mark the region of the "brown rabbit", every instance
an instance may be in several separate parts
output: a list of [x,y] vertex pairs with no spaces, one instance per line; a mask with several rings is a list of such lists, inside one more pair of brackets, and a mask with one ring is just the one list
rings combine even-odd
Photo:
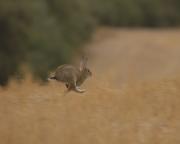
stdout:
[[82,89],[80,89],[80,87],[85,80],[89,77],[93,75],[92,74],[90,70],[86,67],[87,63],[87,58],[83,57],[80,63],[80,67],[78,68],[75,67],[71,65],[65,64],[58,67],[53,75],[48,78],[51,79],[52,79],[65,83],[66,87],[67,87],[68,91],[73,90],[77,92],[82,93],[86,91]]

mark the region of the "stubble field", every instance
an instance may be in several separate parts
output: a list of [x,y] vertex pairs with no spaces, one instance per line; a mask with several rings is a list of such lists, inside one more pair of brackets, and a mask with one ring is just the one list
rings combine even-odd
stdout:
[[142,29],[137,30],[131,29],[124,29],[102,28],[96,32],[92,41],[86,46],[89,57],[89,61],[88,65],[93,73],[93,77],[89,79],[84,83],[83,87],[88,90],[83,94],[79,94],[72,92],[64,96],[65,86],[60,83],[53,81],[46,85],[41,85],[31,80],[29,75],[22,83],[18,83],[12,80],[7,88],[0,88],[0,143],[3,144],[121,144],[180,144],[180,61],[180,30],[174,29],[165,30],[161,29],[152,30]]

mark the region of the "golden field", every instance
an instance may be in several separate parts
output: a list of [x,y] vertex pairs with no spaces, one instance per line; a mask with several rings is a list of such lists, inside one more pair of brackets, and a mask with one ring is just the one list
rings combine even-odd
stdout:
[[46,85],[41,85],[31,80],[30,75],[21,83],[12,80],[7,88],[0,88],[0,144],[179,144],[180,142],[180,61],[180,30],[175,29],[159,30],[141,29],[137,30],[131,29],[124,29],[102,28],[97,31],[92,40],[86,47],[89,58],[89,66],[93,73],[93,77],[87,80],[83,85],[88,91],[83,94],[72,92],[64,96],[65,86],[60,83],[53,81]]

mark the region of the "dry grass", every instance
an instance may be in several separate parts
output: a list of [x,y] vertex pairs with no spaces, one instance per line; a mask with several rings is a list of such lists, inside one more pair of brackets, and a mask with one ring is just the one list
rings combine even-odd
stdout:
[[65,89],[63,85],[56,82],[52,82],[48,85],[42,86],[32,81],[28,78],[20,84],[12,81],[7,89],[0,89],[0,143],[5,144],[121,144],[180,144],[180,79],[178,74],[180,69],[180,43],[179,39],[180,31],[176,30],[136,30],[102,29],[97,32],[91,44],[87,46],[90,54],[90,66],[93,72],[93,77],[85,83],[84,87],[86,87],[87,92],[81,95],[72,92],[65,96],[63,94]]

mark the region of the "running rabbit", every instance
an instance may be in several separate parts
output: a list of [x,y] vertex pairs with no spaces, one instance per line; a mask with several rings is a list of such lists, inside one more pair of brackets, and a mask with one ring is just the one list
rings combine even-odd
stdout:
[[87,58],[83,57],[80,63],[80,67],[78,68],[71,65],[65,64],[58,67],[53,75],[48,78],[51,79],[52,79],[65,83],[66,87],[67,87],[68,91],[73,90],[77,92],[82,93],[86,91],[84,89],[80,89],[80,87],[85,80],[89,77],[92,76],[92,72],[86,67],[87,65]]

